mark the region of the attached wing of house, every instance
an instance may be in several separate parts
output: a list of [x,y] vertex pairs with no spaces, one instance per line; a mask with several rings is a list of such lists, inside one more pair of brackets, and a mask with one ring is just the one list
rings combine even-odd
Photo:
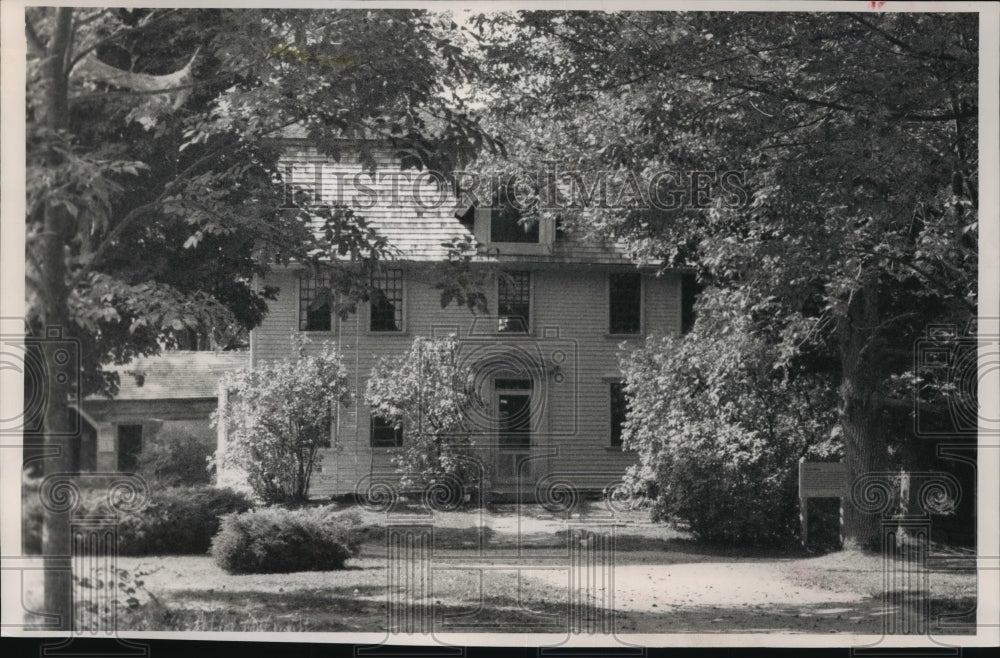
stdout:
[[116,368],[120,382],[119,393],[112,400],[102,396],[91,396],[82,401],[80,411],[83,431],[78,460],[81,471],[135,471],[138,454],[144,446],[156,441],[165,432],[182,433],[214,446],[217,432],[210,427],[210,417],[217,407],[219,381],[223,374],[250,365],[250,354],[246,351],[217,352],[207,351],[167,351],[157,356],[139,358],[125,366]]

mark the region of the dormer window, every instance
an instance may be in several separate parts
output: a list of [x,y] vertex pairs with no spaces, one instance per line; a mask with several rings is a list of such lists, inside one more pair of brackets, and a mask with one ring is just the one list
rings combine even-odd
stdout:
[[[520,205],[526,200],[515,195],[511,189],[514,185],[507,185],[495,194],[489,207],[476,208],[474,214],[474,232],[476,240],[503,255],[526,255],[530,254],[543,255],[551,252],[555,232],[554,219],[550,217],[528,217],[528,212]],[[468,217],[467,213],[458,217],[463,220]]]
[[513,243],[528,243],[537,244],[540,240],[539,224],[537,220],[524,218],[523,200],[517,193],[517,185],[511,180],[499,187],[492,199],[490,222],[490,242]]
[[538,243],[540,239],[538,220],[522,221],[522,212],[511,204],[492,207],[490,229],[490,242],[521,243]]

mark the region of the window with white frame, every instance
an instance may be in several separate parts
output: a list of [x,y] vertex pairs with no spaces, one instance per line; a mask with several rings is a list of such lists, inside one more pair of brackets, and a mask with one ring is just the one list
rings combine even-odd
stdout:
[[529,329],[530,317],[530,300],[531,288],[530,273],[525,271],[503,272],[498,276],[498,331],[510,333],[527,333]]
[[403,271],[399,269],[387,269],[372,274],[371,283],[373,289],[370,306],[370,330],[374,332],[403,332],[403,308],[404,302]]
[[329,273],[304,273],[300,276],[299,287],[299,331],[307,331],[328,332],[332,330],[333,302],[333,295],[331,285],[331,279]]
[[403,438],[403,430],[401,426],[397,427],[390,421],[380,416],[373,414],[371,418],[370,443],[372,448],[393,448],[402,446]]

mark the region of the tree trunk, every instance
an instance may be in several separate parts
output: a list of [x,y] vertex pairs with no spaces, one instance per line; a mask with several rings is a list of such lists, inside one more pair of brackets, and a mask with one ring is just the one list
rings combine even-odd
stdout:
[[[71,452],[68,448],[70,429],[68,403],[70,392],[78,373],[64,371],[56,366],[55,353],[61,348],[60,340],[46,340],[49,330],[62,330],[61,340],[71,339],[70,333],[64,250],[67,236],[73,220],[63,205],[47,205],[44,217],[45,234],[41,246],[41,296],[42,345],[48,388],[44,420],[44,440],[46,452],[51,455],[45,462],[45,474],[72,472]],[[70,572],[58,569],[58,563],[70,555],[69,512],[54,512],[46,507],[43,530],[45,613],[58,615],[58,630],[72,630],[72,581]],[[64,68],[67,54],[70,47],[73,9],[59,7],[56,11],[55,25],[48,49],[44,70],[45,81],[46,125],[52,132],[68,129],[68,82]],[[53,150],[48,153],[49,165],[58,165],[60,156]]]
[[[874,285],[855,291],[846,316],[839,325],[840,351],[842,370],[839,392],[839,419],[849,480],[851,484],[864,474],[885,472],[887,452],[883,411],[878,388],[881,382],[878,350],[875,333],[879,323],[878,294]],[[868,550],[878,550],[881,546],[881,514],[859,509],[849,494],[844,502],[844,537],[846,546]]]

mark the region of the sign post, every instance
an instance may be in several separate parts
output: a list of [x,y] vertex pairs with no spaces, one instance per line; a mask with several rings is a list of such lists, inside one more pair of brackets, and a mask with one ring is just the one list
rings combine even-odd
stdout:
[[839,531],[842,539],[843,533],[843,498],[848,494],[848,478],[846,466],[843,462],[806,462],[803,457],[799,462],[799,487],[801,538],[803,546],[807,545],[808,539],[808,498],[840,498],[839,525]]

